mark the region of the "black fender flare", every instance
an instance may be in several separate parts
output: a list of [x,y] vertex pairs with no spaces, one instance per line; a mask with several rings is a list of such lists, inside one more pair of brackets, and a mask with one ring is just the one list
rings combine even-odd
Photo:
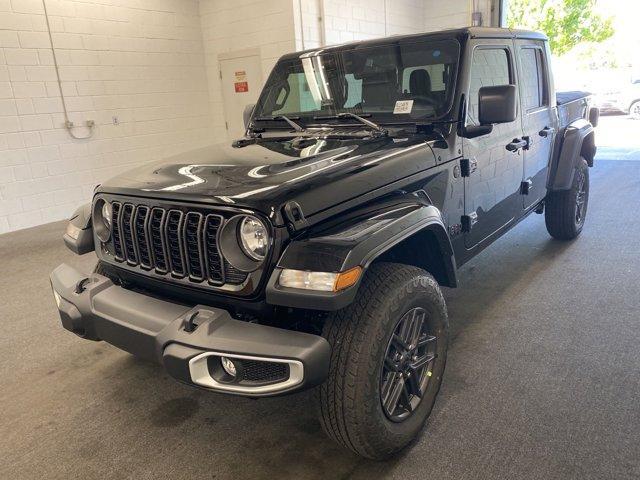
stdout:
[[95,250],[91,218],[91,202],[78,207],[70,218],[65,232],[63,238],[65,245],[73,252],[78,255],[82,255]]
[[595,140],[595,131],[593,125],[588,121],[584,119],[578,119],[567,126],[556,138],[555,150],[548,180],[547,185],[549,191],[558,191],[570,189],[573,182],[573,178],[577,165],[581,158],[585,159],[591,168],[594,163],[594,159],[596,151]]
[[[318,225],[306,235],[292,241],[283,253],[267,284],[266,293],[267,304],[323,310],[337,310],[350,304],[355,297],[360,282],[340,292],[318,292],[282,287],[277,284],[281,269],[332,272],[342,272],[358,266],[366,270],[371,263],[396,247],[402,248],[402,242],[418,235],[429,235],[438,249],[437,256],[442,259],[443,269],[437,279],[441,284],[452,287],[457,286],[456,266],[453,249],[439,209],[433,205],[425,203],[416,196],[409,200],[390,202],[383,206],[359,213],[332,225]],[[420,253],[415,254],[417,262]]]

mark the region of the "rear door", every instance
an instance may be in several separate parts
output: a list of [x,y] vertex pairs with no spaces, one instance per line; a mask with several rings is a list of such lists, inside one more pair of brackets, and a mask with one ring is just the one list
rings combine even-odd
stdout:
[[[471,249],[513,221],[521,212],[521,201],[518,193],[522,179],[523,159],[520,151],[510,152],[505,147],[514,140],[523,136],[519,112],[514,122],[496,125],[491,133],[473,139],[463,138],[463,154],[471,166],[469,175],[465,177],[465,220],[470,226],[470,230],[465,232],[465,248]],[[467,117],[465,121],[467,126],[478,125],[478,96],[480,87],[510,84],[516,84],[516,70],[513,52],[513,42],[509,39],[488,39],[486,40],[473,40],[467,55],[470,68],[467,95]]]
[[531,40],[515,40],[518,63],[520,96],[524,136],[528,140],[529,146],[523,151],[524,162],[523,169],[522,204],[524,209],[531,207],[543,199],[546,192],[546,184],[550,158],[555,132],[553,127],[556,123],[555,118],[555,107],[550,96],[550,81],[547,58],[544,42]]

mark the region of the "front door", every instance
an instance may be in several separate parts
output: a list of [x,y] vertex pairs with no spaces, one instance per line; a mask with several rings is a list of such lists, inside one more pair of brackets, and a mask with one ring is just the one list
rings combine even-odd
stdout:
[[[523,160],[521,150],[513,152],[507,150],[506,146],[523,135],[519,112],[516,120],[509,123],[495,125],[491,133],[476,138],[463,140],[463,157],[468,159],[471,166],[469,174],[465,179],[465,221],[467,229],[465,233],[465,248],[471,249],[513,221],[521,211],[520,186],[522,180]],[[505,40],[504,44],[490,43],[493,41],[480,41],[470,46],[470,66],[466,126],[478,125],[478,94],[481,87],[516,83],[515,64],[513,59],[512,42]]]
[[544,42],[539,41],[525,40],[516,40],[516,48],[518,61],[520,93],[523,128],[524,134],[529,143],[528,148],[524,151],[523,180],[523,208],[527,209],[544,199],[550,158],[555,132],[552,126],[556,123],[554,118],[556,114],[549,97],[549,79]]

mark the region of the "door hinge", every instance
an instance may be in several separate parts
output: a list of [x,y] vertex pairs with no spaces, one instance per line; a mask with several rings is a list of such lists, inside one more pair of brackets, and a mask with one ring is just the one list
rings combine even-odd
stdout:
[[520,194],[523,195],[528,195],[530,192],[532,185],[532,181],[533,180],[529,179],[528,180],[522,181],[520,187]]
[[477,222],[477,212],[473,212],[468,215],[464,215],[461,217],[462,231],[465,232],[470,232],[472,228]]
[[469,177],[477,168],[477,160],[471,160],[466,158],[460,159],[460,168],[462,177]]

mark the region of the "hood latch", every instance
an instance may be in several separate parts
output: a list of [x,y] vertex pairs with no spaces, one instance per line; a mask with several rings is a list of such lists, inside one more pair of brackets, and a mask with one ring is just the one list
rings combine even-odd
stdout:
[[307,228],[308,224],[301,207],[297,202],[293,201],[289,201],[283,206],[284,216],[287,221],[287,227],[291,234],[292,233]]

